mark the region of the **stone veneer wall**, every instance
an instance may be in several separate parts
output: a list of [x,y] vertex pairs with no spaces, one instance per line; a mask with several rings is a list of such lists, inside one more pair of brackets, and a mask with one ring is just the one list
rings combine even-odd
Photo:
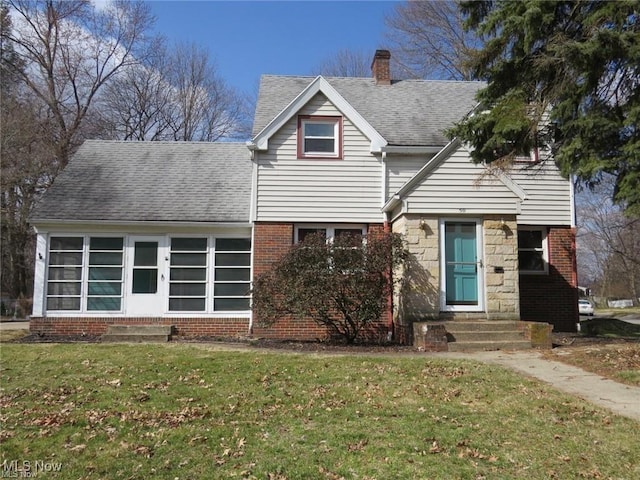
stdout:
[[[440,315],[440,263],[439,218],[435,216],[406,215],[396,220],[393,225],[393,231],[404,234],[411,256],[409,264],[404,273],[404,281],[401,291],[396,292],[394,304],[394,317],[397,322],[410,328],[413,321],[420,320],[437,319]],[[486,317],[490,319],[519,319],[519,289],[518,274],[517,229],[515,216],[485,216],[483,222],[483,231],[486,302]]]
[[411,323],[416,320],[435,319],[439,316],[439,270],[438,217],[433,217],[407,215],[396,220],[393,224],[392,231],[403,234],[410,254],[409,261],[403,272],[396,272],[396,275],[403,277],[401,289],[394,295],[394,318],[396,322],[404,327],[410,332],[412,328]]
[[520,314],[519,307],[518,249],[517,228],[515,217],[501,216],[485,216],[483,221],[484,239],[484,254],[486,301],[486,310],[488,319],[519,319]]

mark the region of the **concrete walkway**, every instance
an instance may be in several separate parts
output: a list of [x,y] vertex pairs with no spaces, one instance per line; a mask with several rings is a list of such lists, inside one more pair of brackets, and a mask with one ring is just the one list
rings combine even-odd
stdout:
[[0,330],[29,330],[29,321],[11,320],[7,320],[9,321],[4,321],[0,322]]
[[543,358],[541,354],[533,349],[525,351],[495,351],[466,353],[448,352],[436,355],[449,358],[471,359],[503,366],[545,382],[559,390],[587,400],[597,405],[608,409],[618,414],[640,421],[640,387],[628,386],[602,377],[573,366]]

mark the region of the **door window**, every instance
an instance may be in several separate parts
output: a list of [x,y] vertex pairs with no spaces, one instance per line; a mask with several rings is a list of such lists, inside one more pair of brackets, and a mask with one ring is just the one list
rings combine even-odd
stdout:
[[157,263],[158,255],[158,242],[144,241],[136,241],[134,247],[134,263],[133,272],[132,293],[137,294],[155,294],[157,291],[158,275],[158,267]]

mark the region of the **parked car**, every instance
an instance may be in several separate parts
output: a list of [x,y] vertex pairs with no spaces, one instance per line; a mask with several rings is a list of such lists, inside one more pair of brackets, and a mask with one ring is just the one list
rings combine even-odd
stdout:
[[588,300],[581,299],[578,304],[579,308],[579,314],[582,315],[586,315],[593,316],[594,314],[594,307],[592,303]]

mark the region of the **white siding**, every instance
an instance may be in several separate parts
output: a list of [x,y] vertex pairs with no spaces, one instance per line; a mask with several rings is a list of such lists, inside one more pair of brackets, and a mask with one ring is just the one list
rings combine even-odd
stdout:
[[394,194],[424,166],[433,155],[390,155],[386,158],[387,184],[386,198],[388,199]]
[[509,176],[527,192],[527,199],[523,202],[521,214],[517,219],[518,224],[537,225],[572,225],[572,206],[571,181],[562,177],[557,167],[551,159],[537,164],[517,164]]
[[[370,153],[370,141],[345,117],[343,121],[343,160],[297,159],[297,116],[293,116],[269,141],[269,151],[257,153],[258,169],[256,195],[256,221],[316,222],[380,222],[384,218],[380,210],[382,205],[382,169],[380,160]],[[322,94],[318,94],[300,111],[299,115],[342,115]]]
[[458,149],[431,172],[427,174],[421,183],[406,196],[408,213],[437,214],[517,214],[520,198],[502,182],[491,175],[487,175],[484,168],[471,162],[467,153],[462,149]]

